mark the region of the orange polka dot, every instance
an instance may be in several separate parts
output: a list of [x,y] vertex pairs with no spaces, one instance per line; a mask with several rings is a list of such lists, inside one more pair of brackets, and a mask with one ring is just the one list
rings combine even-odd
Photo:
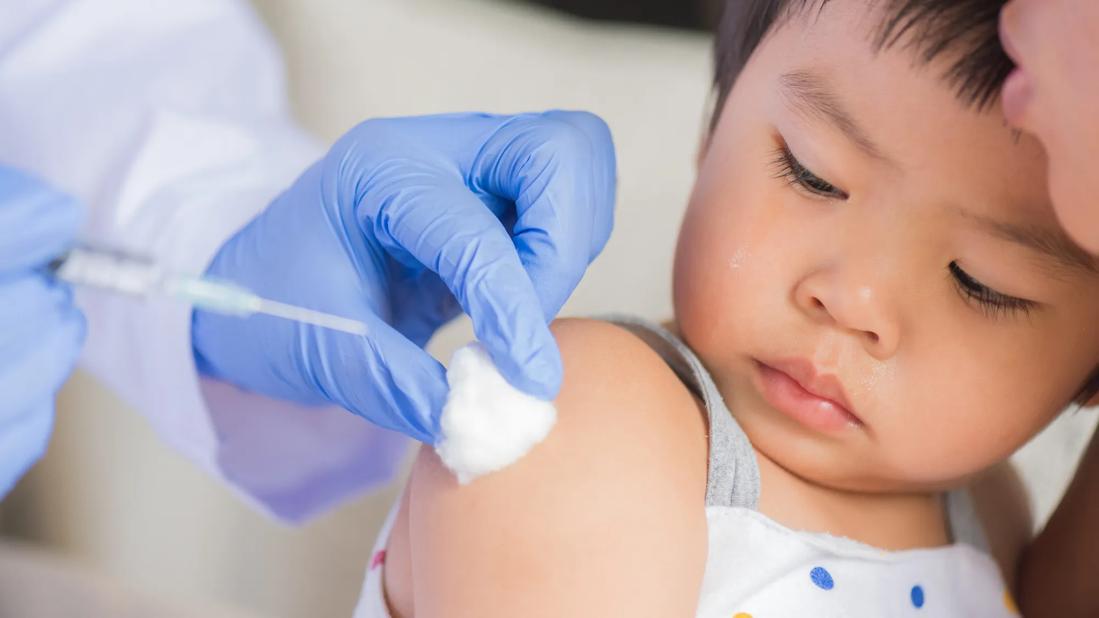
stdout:
[[1014,614],[1018,615],[1019,611],[1010,591],[1005,588],[1003,596],[1003,602],[1005,606],[1008,610]]

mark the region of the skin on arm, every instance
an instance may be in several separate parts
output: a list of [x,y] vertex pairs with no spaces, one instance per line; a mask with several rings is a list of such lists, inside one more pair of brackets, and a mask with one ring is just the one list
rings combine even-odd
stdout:
[[414,611],[415,618],[608,616],[658,617],[694,615],[706,559],[707,533],[704,508],[707,455],[706,424],[699,404],[658,356],[635,336],[613,325],[587,320],[562,320],[552,326],[564,359],[564,384],[556,403],[560,420],[547,439],[515,465],[461,487],[429,448],[420,452],[408,490],[408,501],[394,530],[406,538],[390,538],[391,560],[407,561],[407,574],[387,568],[387,594],[394,610]]
[[1025,551],[1019,571],[1019,606],[1025,616],[1091,617],[1099,614],[1099,589],[1096,585],[1095,574],[1099,569],[1099,535],[1095,531],[1099,524],[1099,432],[1093,438],[1062,501],[1043,530]]

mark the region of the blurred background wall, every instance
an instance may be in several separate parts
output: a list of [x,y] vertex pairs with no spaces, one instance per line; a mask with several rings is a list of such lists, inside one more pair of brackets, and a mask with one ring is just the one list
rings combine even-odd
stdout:
[[[563,312],[570,315],[625,311],[659,320],[670,315],[670,265],[677,227],[693,179],[693,160],[706,115],[710,63],[707,34],[689,29],[712,22],[714,3],[537,1],[599,20],[595,21],[513,0],[255,0],[256,9],[285,51],[291,98],[301,122],[319,136],[330,141],[364,118],[464,110],[507,112],[553,108],[584,108],[604,116],[614,132],[619,154],[620,184],[616,229],[612,240]],[[46,573],[109,605],[102,615],[289,616],[347,616],[354,605],[374,535],[395,495],[395,487],[351,502],[300,528],[287,528],[266,519],[159,442],[145,422],[86,375],[77,374],[60,396],[58,426],[47,456],[0,507],[0,529],[25,549],[0,549],[0,594],[42,586],[42,597],[58,597],[65,586],[41,584]],[[1018,456],[1041,522],[1056,500],[1094,424],[1096,412],[1068,415]],[[442,359],[471,336],[468,324],[460,321],[436,337],[430,350]],[[681,29],[607,21],[613,8],[633,22],[673,23]],[[55,614],[93,616],[90,602],[74,601],[80,611]],[[45,559],[37,551],[43,547],[53,554]]]

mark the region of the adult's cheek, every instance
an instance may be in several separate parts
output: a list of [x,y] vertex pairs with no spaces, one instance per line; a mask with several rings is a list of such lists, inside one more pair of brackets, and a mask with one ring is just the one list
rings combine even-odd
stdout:
[[[1099,197],[1090,188],[1090,172],[1087,162],[1099,161],[1099,144],[1090,144],[1083,141],[1075,141],[1070,138],[1061,141],[1063,135],[1050,138],[1047,148],[1049,155],[1049,183],[1051,199],[1059,221],[1071,238],[1080,246],[1092,254],[1099,255]],[[1093,120],[1099,124],[1099,117]]]
[[1063,80],[1054,80],[1035,91],[1034,98],[1026,110],[1025,121],[1019,127],[1038,138],[1046,153],[1048,164],[1047,172],[1049,192],[1057,218],[1066,232],[1079,246],[1093,254],[1099,255],[1099,200],[1093,190],[1094,163],[1099,160],[1099,102],[1081,89],[1064,86]]
[[1080,246],[1099,255],[1099,202],[1092,197],[1088,188],[1091,163],[1099,159],[1099,88],[1091,77],[1099,61],[1099,5],[1090,0],[1076,1],[1052,0],[1013,0],[1002,10],[1000,27],[1002,40],[1009,54],[1020,66],[1005,82],[1002,99],[1004,114],[1012,125],[1037,137],[1045,148],[1049,163],[1049,190],[1059,220],[1068,233]]

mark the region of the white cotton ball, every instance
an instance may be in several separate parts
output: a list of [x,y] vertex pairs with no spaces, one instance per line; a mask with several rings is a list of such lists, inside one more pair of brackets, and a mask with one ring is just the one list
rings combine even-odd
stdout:
[[529,395],[510,385],[497,370],[488,353],[479,343],[474,342],[456,350],[447,371],[449,394],[441,416],[441,438],[435,449],[445,465],[454,472],[461,484],[465,484],[480,476],[507,467],[519,459],[546,437],[556,421],[556,411],[553,403]]

